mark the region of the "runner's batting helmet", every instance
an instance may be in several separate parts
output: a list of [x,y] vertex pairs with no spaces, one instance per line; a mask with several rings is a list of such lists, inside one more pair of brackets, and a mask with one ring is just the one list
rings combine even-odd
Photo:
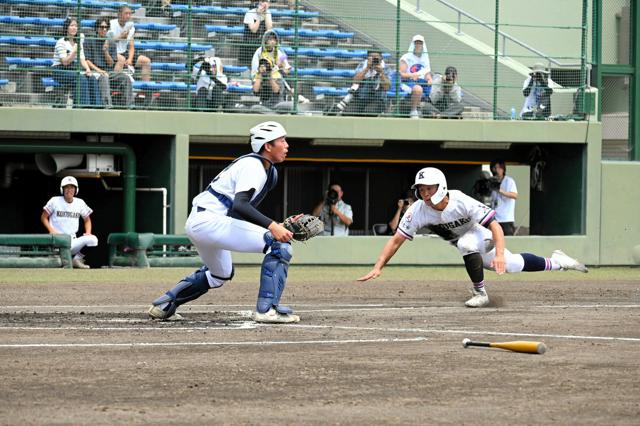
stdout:
[[443,200],[447,193],[447,184],[445,176],[439,169],[431,167],[421,169],[416,175],[415,182],[411,188],[415,190],[416,199],[422,199],[417,188],[418,185],[438,185],[438,189],[431,197],[431,202],[434,204],[438,204]]

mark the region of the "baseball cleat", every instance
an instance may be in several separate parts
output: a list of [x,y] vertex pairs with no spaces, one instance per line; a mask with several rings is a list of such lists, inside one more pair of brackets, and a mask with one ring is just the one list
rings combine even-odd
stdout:
[[254,312],[253,317],[253,321],[260,323],[295,323],[300,321],[299,315],[289,314],[284,314],[278,313],[275,309],[271,308],[265,313]]
[[562,270],[575,270],[580,272],[587,273],[588,272],[588,268],[577,260],[567,255],[560,250],[555,250],[552,255],[551,259],[557,262],[561,266]]
[[472,288],[473,297],[465,302],[465,306],[473,308],[484,307],[489,304],[489,299],[487,294],[484,289],[477,290]]
[[73,258],[72,263],[73,268],[80,269],[90,269],[90,266],[85,264],[83,260],[81,259],[74,259]]
[[184,319],[179,313],[175,313],[167,318],[167,312],[163,310],[158,306],[152,305],[148,312],[149,317],[153,320],[168,321],[179,321]]

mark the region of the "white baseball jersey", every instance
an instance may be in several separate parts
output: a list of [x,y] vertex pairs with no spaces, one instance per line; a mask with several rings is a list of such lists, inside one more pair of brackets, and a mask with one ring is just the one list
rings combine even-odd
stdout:
[[[236,194],[240,192],[244,192],[254,188],[255,190],[251,200],[252,201],[261,193],[267,181],[267,174],[262,163],[261,159],[251,156],[242,157],[233,163],[217,175],[212,181],[209,186],[216,192],[223,195],[230,200],[234,200]],[[192,203],[194,207],[200,207],[219,214],[226,215],[228,208],[215,196],[207,190],[194,197]]]
[[[206,190],[196,196],[192,203],[193,207],[185,226],[186,233],[197,249],[199,254],[213,276],[208,278],[211,287],[220,286],[225,280],[217,277],[229,277],[232,271],[231,251],[262,253],[265,247],[264,235],[268,230],[253,223],[228,216],[230,202],[234,201],[236,193],[256,189],[249,203],[257,203],[277,180],[275,169],[271,166],[273,175],[269,178],[261,159],[252,154],[235,160],[213,179]],[[209,188],[222,196],[217,197]]]
[[449,201],[447,206],[442,212],[431,207],[424,202],[416,202],[411,205],[403,217],[397,230],[406,238],[411,240],[420,228],[424,227],[455,245],[462,236],[470,231],[481,232],[489,238],[493,237],[491,233],[485,226],[495,217],[495,211],[478,201],[457,190],[449,190]]
[[52,226],[57,230],[63,233],[75,237],[78,231],[80,218],[84,219],[90,216],[93,211],[81,198],[74,198],[70,204],[61,196],[56,196],[51,198],[43,208],[49,215],[49,220]]

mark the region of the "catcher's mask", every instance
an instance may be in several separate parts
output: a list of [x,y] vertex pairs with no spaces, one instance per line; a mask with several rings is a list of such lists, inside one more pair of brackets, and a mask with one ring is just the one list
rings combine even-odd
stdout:
[[60,193],[64,195],[64,186],[71,185],[75,186],[75,192],[74,196],[78,194],[79,190],[79,186],[77,181],[75,177],[71,176],[66,176],[61,180],[60,187]]
[[439,169],[431,167],[421,169],[416,175],[415,182],[411,188],[415,190],[415,195],[418,200],[422,199],[417,188],[418,185],[438,185],[437,191],[432,195],[430,200],[434,204],[440,203],[445,197],[447,193],[447,184],[445,176]]
[[258,154],[264,144],[275,140],[286,135],[286,131],[280,123],[273,121],[268,121],[259,124],[250,129],[250,141],[253,152]]

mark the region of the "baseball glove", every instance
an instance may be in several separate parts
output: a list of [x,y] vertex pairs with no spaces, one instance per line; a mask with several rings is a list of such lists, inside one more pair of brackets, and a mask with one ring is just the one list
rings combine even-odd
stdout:
[[290,216],[285,219],[283,225],[284,227],[293,233],[293,239],[297,241],[306,241],[322,233],[324,229],[324,224],[318,217],[307,214],[300,214],[298,215]]

